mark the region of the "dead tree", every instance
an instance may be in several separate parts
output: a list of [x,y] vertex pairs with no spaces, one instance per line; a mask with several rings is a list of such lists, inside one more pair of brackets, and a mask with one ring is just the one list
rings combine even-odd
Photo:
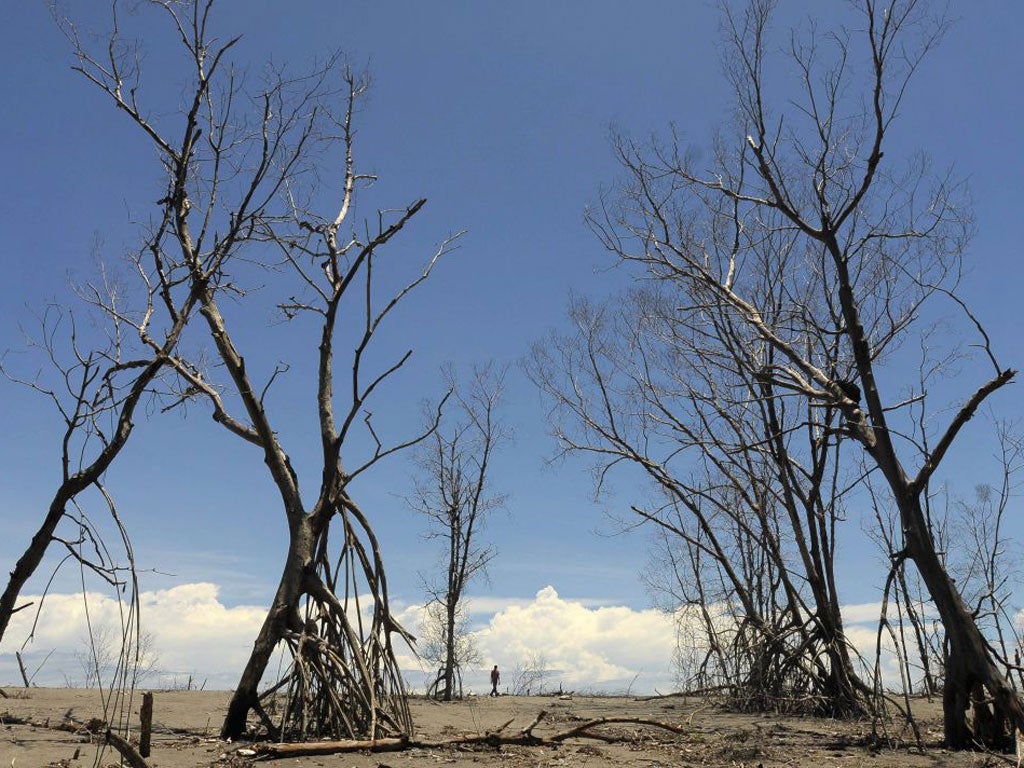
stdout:
[[[851,29],[793,31],[784,55],[799,76],[791,88],[769,79],[768,28],[773,2],[755,0],[744,13],[724,9],[729,56],[726,69],[736,95],[736,121],[717,142],[710,169],[682,151],[677,140],[644,148],[622,141],[618,151],[627,180],[615,206],[607,205],[600,220],[605,244],[618,257],[680,291],[679,305],[722,313],[763,347],[761,375],[774,388],[805,399],[818,430],[828,428],[814,414],[828,408],[840,413],[839,431],[863,451],[872,469],[883,477],[899,515],[902,542],[892,558],[913,561],[940,615],[945,634],[944,732],[949,747],[1007,746],[1011,727],[1024,729],[1024,711],[935,546],[922,503],[944,458],[980,405],[1017,375],[998,363],[980,322],[957,294],[970,222],[959,186],[947,176],[936,176],[919,156],[903,164],[886,154],[889,133],[917,67],[947,29],[944,18],[931,18],[927,4],[911,0],[888,3],[860,0]],[[909,346],[899,342],[927,332],[929,319],[954,313],[978,336],[978,360],[991,371],[986,380],[975,382],[936,431],[939,418],[929,420],[930,440],[913,439],[912,408],[926,406],[925,395],[910,380],[899,394],[886,390],[882,375]],[[761,302],[751,267],[773,252],[779,270],[765,273],[782,286],[778,308]],[[930,369],[929,381],[947,373],[948,354]],[[838,366],[823,350],[839,343]],[[797,256],[802,268],[783,268],[789,254]],[[976,728],[967,721],[973,709]]]
[[948,565],[965,600],[979,626],[990,641],[990,650],[1011,681],[1020,677],[1022,670],[1019,654],[1021,639],[1015,624],[1016,614],[1012,597],[1021,575],[1016,563],[1020,561],[1018,546],[1007,537],[1005,527],[1011,500],[1019,487],[1024,447],[1020,434],[1011,423],[1001,420],[994,423],[998,444],[996,458],[999,466],[998,479],[994,484],[980,483],[974,487],[974,500],[956,499],[952,503],[953,538],[966,544],[952,549]]
[[487,516],[504,503],[505,497],[490,493],[493,453],[509,437],[497,414],[502,395],[504,372],[495,372],[490,365],[475,370],[466,391],[459,391],[452,370],[448,372],[450,387],[454,390],[455,407],[449,424],[443,424],[419,449],[418,460],[421,478],[409,503],[414,510],[428,519],[426,538],[440,540],[443,546],[442,577],[422,576],[429,599],[425,630],[427,643],[422,652],[426,659],[437,664],[438,672],[427,693],[446,702],[462,696],[461,678],[463,665],[475,661],[475,655],[464,625],[464,611],[467,588],[474,578],[483,574],[496,553],[492,545],[482,544],[480,539]]
[[[641,520],[660,528],[670,571],[656,577],[702,623],[707,649],[691,683],[720,689],[740,709],[813,711],[831,716],[864,714],[872,708],[870,689],[859,680],[843,630],[834,567],[837,522],[842,519],[846,479],[838,470],[838,411],[834,407],[812,413],[808,403],[777,387],[764,373],[771,360],[758,340],[714,307],[678,308],[683,298],[673,290],[647,289],[619,297],[602,308],[578,301],[570,311],[575,333],[537,345],[530,368],[531,376],[554,403],[556,435],[564,450],[588,454],[597,459],[598,493],[608,473],[623,464],[639,468],[653,481],[664,503],[632,507]],[[765,301],[780,302],[769,270],[761,270],[753,281],[767,290]]]
[[[171,91],[185,90],[180,111],[160,109],[163,92],[145,87],[136,45],[123,34],[116,2],[106,42],[94,48],[65,21],[77,58],[76,67],[154,148],[164,171],[150,249],[161,254],[165,268],[154,276],[159,297],[180,287],[193,292],[208,350],[198,355],[174,354],[170,360],[185,398],[208,402],[213,420],[256,451],[276,488],[288,532],[285,561],[276,593],[225,716],[221,735],[234,739],[246,733],[248,713],[256,711],[264,730],[276,738],[373,738],[410,733],[412,725],[393,646],[394,635],[412,641],[391,615],[381,550],[367,515],[351,492],[351,484],[382,460],[426,437],[431,430],[386,444],[379,437],[366,406],[373,393],[398,372],[413,353],[405,351],[379,369],[366,359],[377,331],[399,303],[426,279],[452,243],[444,241],[395,293],[383,293],[376,282],[382,250],[422,208],[426,200],[380,214],[361,228],[350,220],[354,197],[373,180],[355,169],[353,117],[368,83],[335,55],[303,74],[273,70],[252,90],[230,61],[240,39],[214,36],[210,0],[170,3],[153,0],[140,9],[158,15],[179,47],[180,73]],[[236,337],[235,303],[223,304],[226,295],[248,307],[256,299],[243,288],[253,278],[269,280],[275,306],[296,332],[305,331],[282,355],[305,344],[314,357],[312,406],[317,418],[321,464],[309,503],[300,491],[299,476],[283,444],[282,419],[273,406],[273,386],[289,367],[266,362],[265,349],[243,349]],[[274,650],[282,647],[291,661],[283,678],[260,695],[258,690]],[[336,339],[344,331],[350,344],[343,377],[337,379]],[[357,432],[368,450],[357,454],[351,445]],[[329,194],[335,201],[328,214],[321,211]],[[161,73],[161,82],[175,82],[170,73]]]
[[[162,395],[164,410],[172,409],[179,400],[161,379],[196,308],[196,294],[188,289],[159,293],[155,277],[165,266],[158,251],[149,248],[158,234],[152,233],[129,259],[139,290],[114,281],[111,273],[103,273],[97,282],[79,287],[78,294],[103,332],[98,337],[81,328],[73,311],[50,307],[40,318],[39,336],[31,343],[44,359],[43,372],[31,378],[20,375],[3,362],[0,370],[8,379],[35,390],[53,404],[63,425],[59,441],[60,481],[35,534],[9,574],[9,579],[0,598],[0,640],[5,635],[22,589],[42,563],[51,544],[58,541],[67,557],[81,562],[115,586],[120,586],[120,575],[111,570],[111,563],[82,559],[76,545],[81,543],[79,536],[88,526],[76,509],[79,499],[91,489],[97,493],[103,506],[115,511],[100,481],[127,444],[134,429],[138,405],[149,396]],[[77,518],[74,527],[79,531],[70,539],[57,535],[60,524],[71,517]],[[99,537],[92,529],[87,533],[94,541]]]
[[[80,655],[87,686],[98,688],[105,722],[127,734],[136,685],[154,663],[147,634],[142,631],[136,565],[128,530],[102,478],[129,443],[140,402],[159,403],[168,411],[181,402],[163,375],[196,305],[194,293],[185,289],[161,300],[144,277],[158,270],[145,245],[128,259],[133,271],[142,276],[141,289],[134,290],[112,279],[114,274],[105,267],[98,282],[80,287],[78,293],[88,307],[91,323],[80,322],[72,310],[49,307],[40,319],[40,333],[34,344],[47,361],[33,379],[19,378],[9,367],[0,364],[3,374],[47,397],[59,414],[64,427],[60,435],[60,481],[36,534],[12,570],[0,602],[0,638],[5,634],[14,613],[33,607],[35,616],[21,649],[33,641],[36,626],[57,571],[69,564],[81,569],[88,649]],[[120,626],[96,625],[89,620],[86,575],[98,576],[122,608]],[[15,606],[21,590],[44,561],[53,544],[61,553],[39,602]],[[90,327],[101,330],[99,336],[89,332]]]

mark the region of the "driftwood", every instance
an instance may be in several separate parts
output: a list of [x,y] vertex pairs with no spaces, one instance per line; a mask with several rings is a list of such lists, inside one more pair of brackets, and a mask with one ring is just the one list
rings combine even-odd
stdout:
[[270,744],[266,743],[255,745],[254,750],[257,754],[278,757],[291,757],[325,755],[364,751],[375,752],[400,751],[415,745],[407,739],[402,737],[365,740],[348,740]]
[[149,768],[148,763],[130,743],[114,732],[108,729],[105,735],[106,742],[118,751],[131,768]]
[[[505,730],[514,720],[508,721],[494,730],[479,734],[469,734],[441,740],[422,740],[406,737],[381,738],[368,740],[317,741],[286,743],[258,743],[244,749],[242,754],[275,757],[321,756],[355,752],[393,752],[416,748],[425,749],[439,749],[455,747],[489,747],[497,749],[504,746],[555,747],[572,738],[596,739],[608,743],[625,741],[627,737],[609,735],[593,730],[606,725],[635,725],[655,728],[681,735],[688,733],[687,729],[681,726],[651,719],[635,717],[607,717],[590,719],[565,730],[540,737],[532,732],[549,714],[542,709],[531,723],[515,733],[505,734]],[[135,747],[119,735],[108,729],[103,736],[107,744],[115,748],[131,768],[151,768]],[[54,730],[81,732],[84,726],[68,721],[53,725],[6,714],[3,719],[7,724],[22,724]]]
[[656,691],[655,695],[643,696],[636,696],[633,700],[639,702],[646,702],[672,698],[681,698],[698,697],[725,693],[734,686],[726,685],[704,687],[690,690],[662,693]]
[[360,751],[378,752],[389,751],[400,751],[413,748],[434,749],[462,746],[484,746],[496,748],[507,746],[553,747],[573,738],[587,738],[610,742],[623,741],[623,738],[593,731],[604,725],[627,724],[644,726],[661,729],[677,734],[686,734],[686,730],[679,726],[651,719],[632,717],[607,717],[588,720],[563,731],[544,736],[535,735],[533,731],[548,714],[543,709],[530,724],[516,733],[506,735],[502,732],[511,724],[511,720],[495,730],[479,734],[473,734],[435,741],[428,741],[402,737],[370,740],[348,740],[275,744],[265,743],[254,745],[254,751],[259,755],[273,757],[289,757],[336,754]]
[[[90,741],[94,736],[98,736],[92,726],[92,722],[83,725],[70,720],[66,720],[57,724],[51,724],[48,718],[42,722],[4,712],[0,718],[5,725],[27,725],[35,728],[66,732],[88,734]],[[108,728],[102,736],[106,743],[116,749],[131,768],[150,768],[147,762],[139,753],[134,746],[118,734]],[[75,759],[79,756],[77,749]]]

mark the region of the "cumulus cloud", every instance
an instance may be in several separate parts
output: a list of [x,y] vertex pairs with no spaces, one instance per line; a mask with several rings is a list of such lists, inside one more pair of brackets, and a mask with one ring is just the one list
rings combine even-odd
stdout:
[[[672,684],[671,664],[675,642],[675,625],[672,617],[654,609],[640,610],[608,604],[601,600],[565,599],[548,585],[529,600],[474,600],[469,614],[480,615],[482,604],[498,608],[488,620],[471,633],[486,668],[463,671],[467,690],[485,690],[488,666],[496,663],[503,669],[503,686],[509,686],[516,669],[542,659],[547,672],[547,686],[615,692],[630,688],[634,691],[668,690]],[[407,626],[422,629],[422,607],[410,606],[404,616]]]
[[[632,684],[634,691],[670,688],[672,653],[675,641],[673,619],[658,611],[608,605],[599,600],[563,599],[552,586],[543,588],[532,599],[476,598],[468,611],[474,620],[474,639],[486,665],[497,663],[504,669],[507,683],[514,668],[532,658],[543,657],[550,672],[549,685],[621,691]],[[264,606],[225,606],[214,583],[192,583],[168,589],[143,592],[140,597],[144,631],[151,633],[161,675],[165,682],[183,681],[189,675],[211,687],[231,687],[237,680],[266,612]],[[31,641],[23,653],[30,673],[45,660],[35,682],[52,685],[82,677],[73,654],[82,651],[87,630],[86,613],[93,626],[120,626],[124,607],[107,594],[49,594]],[[19,678],[14,654],[31,630],[35,608],[17,613],[0,649],[0,682],[16,682]],[[399,662],[416,688],[426,675],[414,652],[399,646]],[[423,605],[397,606],[397,619],[415,634],[422,634]],[[466,670],[467,689],[483,690],[486,680],[486,670]],[[39,601],[39,596],[24,596],[24,601]]]
[[[578,690],[650,692],[674,688],[673,660],[677,639],[686,643],[685,618],[650,609],[636,609],[599,600],[561,597],[553,586],[546,586],[531,598],[475,597],[466,608],[473,640],[481,658],[481,669],[463,669],[466,690],[481,692],[487,689],[487,672],[493,663],[503,669],[503,686],[510,687],[516,669],[542,658],[547,671],[546,686]],[[209,687],[230,688],[236,683],[265,615],[265,606],[225,605],[216,584],[203,582],[144,592],[140,596],[144,630],[151,635],[162,683],[182,682],[190,676]],[[23,652],[30,674],[42,663],[36,683],[54,685],[81,678],[81,667],[74,654],[83,652],[88,619],[94,627],[120,627],[124,606],[108,595],[89,593],[86,600],[79,594],[49,594],[37,623],[32,641]],[[843,606],[849,639],[865,661],[874,657],[879,603]],[[0,684],[20,681],[14,653],[31,631],[35,607],[16,613],[0,649]],[[429,674],[413,650],[398,645],[399,663],[414,688],[422,688]],[[424,606],[393,604],[397,620],[416,635],[423,637]],[[895,683],[900,675],[891,652],[882,654],[886,680]],[[24,596],[24,602],[39,601],[39,596]],[[888,637],[883,637],[883,646],[890,646]]]
[[589,607],[581,602],[562,598],[552,586],[539,590],[529,605],[512,606],[494,615],[487,626],[475,633],[479,647],[485,656],[511,665],[537,654],[543,655],[556,678],[568,687],[602,686],[627,683],[635,676],[644,676],[644,681],[636,680],[644,688],[670,677],[670,664],[675,641],[674,619],[657,610],[637,610],[624,606]]
[[[208,687],[228,687],[234,684],[245,662],[266,612],[265,607],[247,606],[226,607],[220,600],[218,586],[210,583],[191,583],[163,590],[141,592],[140,599],[143,630],[152,636],[159,674],[168,681],[183,680],[192,675],[198,683],[207,678]],[[35,682],[52,685],[75,680],[82,675],[75,659],[75,652],[82,653],[90,624],[95,628],[121,626],[127,607],[108,595],[98,593],[52,594],[46,597],[31,641],[22,654],[31,673],[42,663]],[[5,681],[15,681],[18,675],[14,654],[31,631],[40,596],[25,596],[22,602],[35,602],[36,606],[16,613],[0,647],[0,674]]]
[[841,606],[841,611],[844,623],[849,624],[856,624],[865,623],[876,624],[880,615],[881,609],[881,602],[877,601],[876,602],[855,604],[849,604]]

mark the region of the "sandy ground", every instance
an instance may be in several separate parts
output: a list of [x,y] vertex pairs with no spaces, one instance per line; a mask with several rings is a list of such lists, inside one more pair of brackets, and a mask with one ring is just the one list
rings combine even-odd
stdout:
[[[341,768],[486,768],[521,768],[539,766],[575,768],[690,766],[792,766],[822,768],[829,766],[996,766],[1016,763],[1003,757],[947,752],[941,748],[939,711],[936,702],[919,702],[916,708],[927,750],[923,754],[911,747],[876,749],[870,747],[871,723],[725,713],[711,702],[693,698],[671,698],[646,701],[614,697],[574,697],[570,700],[547,697],[507,697],[475,698],[449,705],[415,699],[412,706],[418,735],[425,740],[492,729],[514,718],[506,733],[527,726],[542,709],[551,713],[548,721],[534,732],[543,734],[565,729],[585,718],[616,716],[646,717],[685,726],[685,737],[624,726],[608,726],[627,740],[614,744],[579,739],[557,748],[443,749],[371,754],[365,753],[272,760],[268,763],[298,767],[325,766]],[[98,692],[75,689],[4,689],[9,698],[0,698],[0,768],[117,766],[119,756],[109,748],[100,749],[85,732],[75,733],[10,722],[15,719],[54,724],[73,718],[79,724],[103,713]],[[155,768],[191,768],[195,766],[228,766],[235,768],[250,765],[252,759],[239,756],[235,751],[249,745],[224,743],[214,737],[230,694],[223,692],[155,691],[154,703],[154,744],[149,764]],[[132,705],[132,723],[138,725],[138,698]]]

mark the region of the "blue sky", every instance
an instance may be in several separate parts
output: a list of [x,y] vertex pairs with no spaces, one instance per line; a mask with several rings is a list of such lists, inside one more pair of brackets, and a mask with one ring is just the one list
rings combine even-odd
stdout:
[[[301,65],[339,46],[373,73],[373,91],[359,119],[358,157],[363,169],[381,175],[371,200],[382,206],[402,206],[421,196],[430,202],[401,239],[401,254],[418,259],[448,233],[466,229],[460,248],[397,317],[383,341],[391,351],[410,346],[416,354],[408,370],[374,407],[393,428],[418,424],[420,401],[442,391],[438,367],[447,360],[464,367],[490,359],[511,365],[505,414],[518,439],[498,457],[496,490],[510,494],[507,512],[495,515],[487,532],[500,551],[477,594],[526,599],[549,584],[565,596],[644,608],[650,602],[636,574],[645,564],[646,535],[616,536],[606,515],[626,511],[638,492],[625,482],[602,504],[592,502],[590,478],[579,464],[545,465],[553,450],[542,402],[515,364],[546,331],[563,323],[568,293],[605,296],[628,284],[583,224],[583,209],[617,173],[608,140],[611,128],[642,137],[674,123],[693,146],[708,148],[714,128],[728,118],[729,93],[719,68],[716,8],[708,2],[334,2],[279,3],[268,0],[225,0],[215,18],[224,35],[243,33],[237,56],[257,68],[264,59]],[[0,254],[7,279],[0,286],[0,348],[29,371],[39,364],[24,354],[20,325],[32,326],[32,312],[52,301],[69,302],[68,280],[89,279],[97,236],[111,259],[134,241],[128,215],[160,197],[159,172],[149,149],[114,110],[69,69],[70,56],[43,3],[6,1],[0,31],[0,70],[5,118],[0,124],[4,201],[0,209]],[[958,4],[959,19],[943,45],[926,61],[907,99],[887,155],[923,150],[970,181],[979,231],[971,246],[965,295],[979,313],[1004,364],[1021,363],[1020,201],[1024,198],[1024,153],[1021,148],[1024,7],[1015,1]],[[200,407],[183,420],[177,414],[144,420],[108,479],[135,543],[149,589],[202,581],[215,582],[226,605],[261,604],[276,584],[285,524],[259,457],[211,424]],[[3,422],[0,456],[7,470],[0,488],[0,565],[17,558],[52,492],[58,470],[54,415],[39,396],[2,382]],[[357,489],[381,536],[393,593],[410,604],[420,598],[418,572],[430,570],[436,555],[401,498],[410,488],[410,467],[398,459]],[[296,375],[284,380],[275,403],[295,431],[284,436],[300,467],[319,450],[308,425],[315,406]],[[977,457],[991,453],[978,429],[948,459],[968,488],[986,479]],[[258,311],[246,314],[243,337],[268,349],[292,332]],[[852,533],[842,548],[842,571],[856,575],[875,555]],[[777,28],[838,4],[781,0]],[[152,26],[143,21],[148,70],[163,76],[167,58]],[[847,581],[850,602],[869,602],[882,575]],[[1000,413],[1017,419],[1024,415],[1016,385],[993,400]],[[100,3],[70,2],[70,13],[86,20]],[[169,94],[176,96],[173,72],[166,71]]]

